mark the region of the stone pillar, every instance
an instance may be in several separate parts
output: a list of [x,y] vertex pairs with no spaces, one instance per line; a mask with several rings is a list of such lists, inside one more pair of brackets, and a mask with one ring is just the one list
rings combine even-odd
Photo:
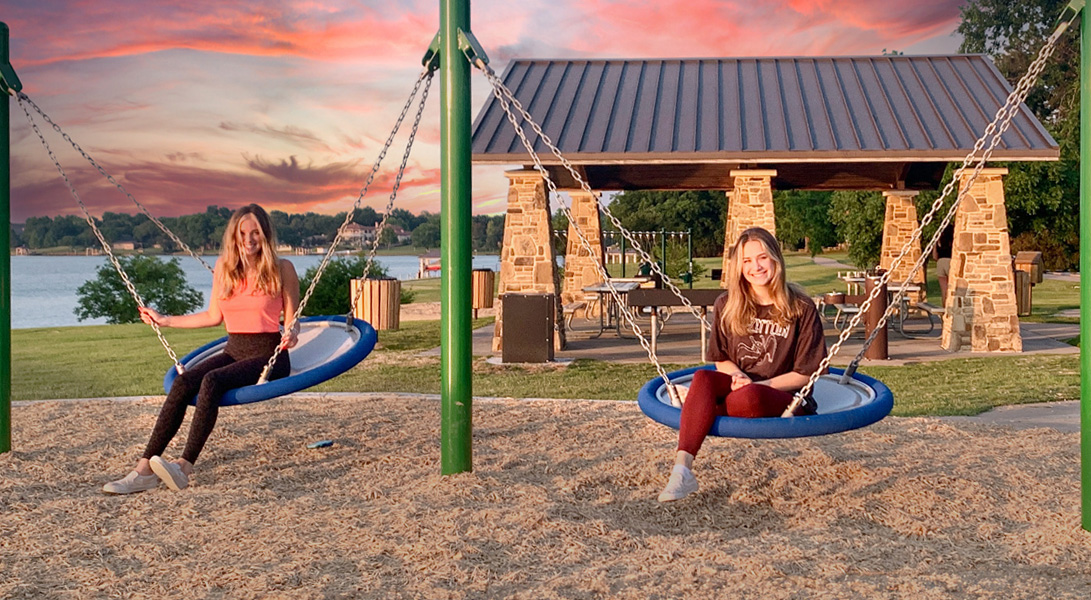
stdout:
[[777,175],[775,170],[733,170],[729,173],[734,179],[733,188],[728,194],[727,217],[725,221],[725,239],[722,263],[723,273],[721,280],[721,287],[726,287],[724,278],[728,272],[728,252],[737,239],[739,234],[746,229],[755,226],[764,228],[775,235],[775,218],[771,184],[771,178]]
[[[967,191],[955,215],[951,266],[941,340],[942,347],[948,350],[970,349],[975,352],[1022,352],[1022,346],[1017,310],[1002,177],[1009,171],[1005,168],[985,168]],[[963,189],[968,181],[968,173],[959,184]]]
[[554,338],[555,349],[561,349],[564,345],[563,315],[559,298],[559,279],[552,240],[552,228],[545,182],[538,170],[511,170],[504,174],[510,179],[503,243],[501,252],[496,315],[493,343],[493,351],[502,351],[503,314],[502,299],[504,293],[553,293],[558,298],[554,319],[556,331]]
[[[903,191],[889,191],[882,193],[886,203],[880,269],[889,270],[895,259],[912,236],[913,232],[919,224],[915,203],[917,192]],[[901,262],[890,278],[890,284],[900,285],[906,278],[921,255],[921,244],[919,238],[903,257]],[[925,269],[921,268],[914,276],[910,283],[920,285],[921,291],[906,295],[911,302],[920,302],[926,299]]]
[[[562,305],[581,300],[585,294],[581,289],[597,283],[603,280],[600,270],[604,265],[600,214],[598,204],[594,196],[583,191],[573,191],[569,193],[573,201],[570,210],[572,217],[568,229],[562,297]],[[577,226],[591,246],[590,252],[584,247],[576,230]]]

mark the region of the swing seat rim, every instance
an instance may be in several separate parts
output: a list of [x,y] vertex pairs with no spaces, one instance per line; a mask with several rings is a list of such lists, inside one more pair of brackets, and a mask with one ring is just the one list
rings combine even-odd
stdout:
[[[893,395],[889,388],[879,380],[857,372],[853,374],[852,383],[866,387],[871,395],[870,399],[856,406],[815,415],[790,417],[748,418],[720,416],[716,418],[709,432],[712,436],[757,439],[778,439],[817,436],[837,433],[871,425],[887,416],[893,408]],[[639,392],[638,404],[642,412],[651,419],[674,429],[679,429],[681,409],[670,405],[666,392],[666,384],[658,377],[646,383]],[[667,374],[672,382],[690,376],[700,369],[714,369],[715,365],[699,365]],[[831,367],[828,372],[839,377],[845,370]],[[822,397],[816,395],[821,410]]]
[[[377,332],[369,323],[361,319],[353,319],[353,326],[356,331],[356,340],[348,349],[320,365],[283,378],[230,390],[221,398],[219,406],[229,406],[253,403],[297,392],[342,374],[363,360],[373,349],[377,341]],[[228,337],[224,336],[195,349],[179,360],[185,368],[225,348]],[[318,327],[334,325],[344,326],[346,322],[345,315],[304,317],[299,320],[301,327]],[[179,375],[173,366],[166,371],[163,384],[165,392],[169,393],[174,380]],[[194,406],[197,398],[191,398],[189,404]]]

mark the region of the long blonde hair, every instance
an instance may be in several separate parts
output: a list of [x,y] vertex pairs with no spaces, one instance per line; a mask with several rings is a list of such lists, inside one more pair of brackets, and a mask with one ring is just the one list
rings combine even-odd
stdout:
[[263,208],[256,204],[250,204],[235,211],[227,223],[222,240],[219,273],[223,299],[229,298],[236,287],[241,287],[246,279],[246,268],[240,248],[238,236],[242,221],[248,215],[253,215],[258,222],[262,235],[261,251],[257,261],[257,281],[251,282],[254,291],[259,291],[264,294],[275,296],[281,294],[281,281],[279,261],[275,248],[276,244],[275,232],[270,217]]
[[761,227],[754,227],[743,231],[730,249],[728,255],[727,300],[718,325],[723,333],[739,336],[747,335],[749,326],[757,315],[759,303],[751,285],[743,276],[742,265],[742,254],[744,245],[752,240],[760,242],[766,254],[773,259],[773,273],[769,288],[774,303],[771,318],[779,324],[786,324],[802,313],[801,300],[807,300],[806,292],[797,285],[787,283],[786,279],[784,258],[776,239],[771,233]]

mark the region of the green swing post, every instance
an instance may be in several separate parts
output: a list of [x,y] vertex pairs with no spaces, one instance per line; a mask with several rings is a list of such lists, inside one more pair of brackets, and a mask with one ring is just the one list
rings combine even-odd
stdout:
[[[7,249],[0,263],[0,454],[11,451],[11,303],[10,216],[10,105],[6,96],[0,105],[0,200],[0,247]],[[5,96],[22,88],[9,61],[9,29],[6,23],[0,22],[0,88]]]
[[[1091,25],[1091,18],[1085,8],[1081,13],[1080,50],[1080,95],[1081,99],[1080,126],[1080,305],[1081,425],[1081,526],[1091,532],[1091,349],[1091,275],[1091,35],[1088,30]],[[1078,9],[1084,9],[1082,0]]]
[[445,475],[472,471],[472,350],[471,293],[472,275],[471,220],[472,216],[470,144],[471,128],[470,65],[460,48],[460,33],[470,33],[470,0],[440,0],[441,155],[441,258],[442,262],[441,277],[441,472]]

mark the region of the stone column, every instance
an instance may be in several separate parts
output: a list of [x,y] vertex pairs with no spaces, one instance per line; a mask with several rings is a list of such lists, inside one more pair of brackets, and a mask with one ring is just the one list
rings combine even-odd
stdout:
[[[573,219],[569,224],[566,249],[563,290],[561,295],[562,305],[582,300],[585,294],[581,288],[603,281],[599,269],[604,266],[600,213],[598,204],[594,196],[583,191],[571,191],[572,203],[570,211]],[[576,230],[577,226],[590,244],[590,252],[584,247]]]
[[721,287],[726,287],[724,278],[728,271],[728,252],[740,233],[750,227],[762,227],[775,235],[775,218],[771,184],[771,178],[776,176],[776,170],[732,170],[730,174],[734,179],[733,188],[728,194],[727,217],[725,221],[725,239],[722,263],[723,273],[721,280]]
[[[975,352],[1022,352],[1022,346],[1017,310],[1002,177],[1009,171],[1005,168],[988,168],[983,170],[966,193],[956,213],[951,265],[941,341],[942,347],[949,350],[969,349]],[[960,192],[968,182],[968,172],[960,183]]]
[[554,293],[558,299],[554,317],[556,332],[554,339],[555,350],[564,347],[563,315],[560,309],[559,281],[552,239],[551,221],[544,179],[537,170],[511,170],[504,174],[510,179],[503,243],[501,252],[496,315],[493,343],[493,351],[502,351],[503,314],[502,299],[504,293]]
[[[883,193],[886,203],[880,269],[889,270],[895,259],[912,236],[913,232],[919,224],[915,203],[916,191],[888,191]],[[921,244],[919,238],[903,257],[897,269],[893,272],[890,280],[892,284],[899,285],[904,281],[921,255]],[[925,275],[923,267],[914,276],[910,283],[921,285],[921,291],[906,295],[911,302],[920,302],[926,300]]]

